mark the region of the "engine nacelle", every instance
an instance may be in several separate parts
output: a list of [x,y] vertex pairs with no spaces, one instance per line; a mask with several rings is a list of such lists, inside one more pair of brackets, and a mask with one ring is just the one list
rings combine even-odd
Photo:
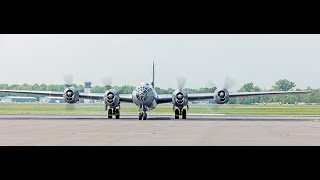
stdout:
[[181,108],[187,105],[188,103],[188,96],[186,92],[177,90],[173,92],[172,97],[172,101],[174,106],[181,107]]
[[79,101],[79,91],[73,87],[69,87],[64,90],[63,98],[64,96],[64,101],[68,103],[75,103]]
[[216,89],[214,93],[214,101],[218,104],[224,104],[228,102],[229,100],[229,92],[228,90],[224,88],[225,89]]
[[114,107],[118,106],[120,103],[120,98],[119,93],[112,89],[108,90],[105,93],[104,97],[104,101],[107,106]]

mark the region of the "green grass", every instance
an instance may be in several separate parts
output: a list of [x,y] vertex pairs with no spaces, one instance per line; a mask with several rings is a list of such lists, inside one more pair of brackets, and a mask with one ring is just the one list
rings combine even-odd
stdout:
[[[191,114],[220,114],[243,115],[320,115],[320,105],[229,105],[231,104],[223,105],[195,105],[191,104],[188,113]],[[104,104],[53,104],[31,103],[0,103],[0,114],[83,114],[100,115],[107,114],[104,108]],[[149,112],[149,114],[173,114],[172,108],[171,104],[158,105],[157,108]],[[121,114],[138,114],[138,109],[135,105],[131,104],[121,104]]]

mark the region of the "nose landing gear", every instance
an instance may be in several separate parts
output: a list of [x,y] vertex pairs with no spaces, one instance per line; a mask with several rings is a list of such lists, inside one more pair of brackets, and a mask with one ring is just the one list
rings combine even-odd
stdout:
[[148,111],[147,107],[142,105],[139,109],[140,112],[138,116],[139,120],[146,120],[147,118],[147,109]]
[[145,112],[140,112],[139,115],[139,120],[146,120],[147,118],[147,113]]

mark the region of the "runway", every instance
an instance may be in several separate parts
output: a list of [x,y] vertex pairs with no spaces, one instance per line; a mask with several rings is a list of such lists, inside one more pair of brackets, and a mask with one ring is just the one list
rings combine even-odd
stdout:
[[190,115],[184,120],[180,119],[176,120],[172,115],[148,115],[148,120],[139,121],[136,115],[121,115],[121,119],[107,119],[105,115],[0,115],[0,145],[3,146],[11,145],[16,146],[72,146],[76,145],[83,146],[168,146],[178,146],[182,145],[191,146],[195,145],[200,146],[229,146],[274,145],[278,146],[297,145],[307,146],[312,145],[320,145],[320,116],[258,116],[214,115]]

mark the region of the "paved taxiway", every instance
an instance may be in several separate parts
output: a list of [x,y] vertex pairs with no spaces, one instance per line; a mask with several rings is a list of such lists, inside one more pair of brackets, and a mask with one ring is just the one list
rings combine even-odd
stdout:
[[161,115],[148,115],[149,120],[141,121],[137,120],[136,115],[122,115],[120,119],[108,119],[104,116],[98,115],[0,115],[0,145],[82,145],[143,145],[229,145],[320,145],[320,116],[245,116],[213,115],[189,115],[187,120],[175,120],[173,116]]

